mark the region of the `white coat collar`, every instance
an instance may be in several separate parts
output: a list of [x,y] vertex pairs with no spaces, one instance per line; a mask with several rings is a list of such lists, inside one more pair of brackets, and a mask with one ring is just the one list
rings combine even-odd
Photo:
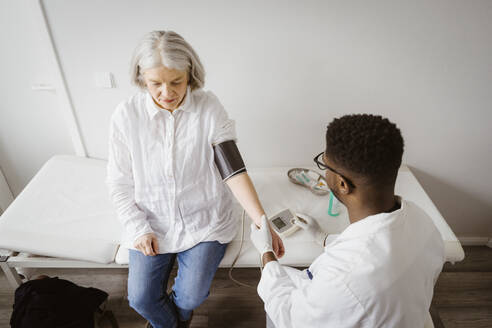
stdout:
[[401,205],[399,209],[394,211],[390,213],[381,213],[374,215],[369,216],[356,222],[349,225],[332,243],[337,243],[341,241],[347,240],[369,235],[374,234],[392,224],[397,220],[401,220],[399,224],[402,224],[407,210],[407,205],[406,201],[402,200],[398,195],[397,198],[400,202]]

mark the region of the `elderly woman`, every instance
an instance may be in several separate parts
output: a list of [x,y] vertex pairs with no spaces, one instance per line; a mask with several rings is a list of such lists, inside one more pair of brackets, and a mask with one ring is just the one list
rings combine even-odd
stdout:
[[[235,235],[238,223],[232,216],[232,193],[253,221],[259,226],[264,212],[235,144],[236,135],[234,124],[213,92],[203,90],[205,73],[199,58],[191,46],[178,33],[167,31],[155,31],[147,34],[136,48],[132,62],[132,80],[142,90],[118,105],[111,119],[107,181],[112,199],[125,231],[123,245],[130,249],[128,291],[130,305],[150,322],[151,327],[186,327],[190,322],[193,310],[207,298],[213,277],[229,243]],[[167,295],[166,288],[171,270],[177,258],[178,271],[171,294]],[[281,239],[271,230],[274,249],[279,258],[285,252]]]

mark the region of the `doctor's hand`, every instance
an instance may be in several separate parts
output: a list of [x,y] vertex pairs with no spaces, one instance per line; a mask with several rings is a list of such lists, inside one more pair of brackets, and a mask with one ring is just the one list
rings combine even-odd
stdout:
[[145,255],[148,256],[154,256],[158,254],[158,244],[156,235],[153,233],[148,233],[141,236],[135,240],[134,247]]
[[296,213],[297,217],[294,223],[309,233],[318,244],[325,247],[325,240],[328,235],[327,233],[323,231],[316,220],[304,214]]
[[272,241],[272,235],[270,231],[269,225],[265,215],[261,217],[260,227],[258,228],[253,222],[251,225],[251,232],[250,236],[251,240],[255,247],[259,252],[262,256],[268,252],[273,252]]

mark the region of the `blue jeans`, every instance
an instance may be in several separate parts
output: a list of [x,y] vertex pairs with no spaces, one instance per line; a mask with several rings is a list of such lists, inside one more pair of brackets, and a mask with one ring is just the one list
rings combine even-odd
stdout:
[[[202,242],[190,249],[176,254],[161,254],[154,256],[146,256],[139,251],[130,250],[129,259],[128,295],[130,306],[151,323],[154,328],[173,328],[177,326],[178,319],[184,321],[190,319],[193,310],[201,304],[208,297],[210,286],[219,264],[224,255],[227,245],[215,242]],[[170,296],[166,293],[169,276],[176,258],[178,262],[178,271]]]

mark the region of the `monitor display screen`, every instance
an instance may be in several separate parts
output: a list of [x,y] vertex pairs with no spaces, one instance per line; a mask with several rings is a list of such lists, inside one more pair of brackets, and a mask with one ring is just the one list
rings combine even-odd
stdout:
[[271,221],[274,223],[274,224],[279,230],[286,226],[286,223],[279,217],[278,217]]

